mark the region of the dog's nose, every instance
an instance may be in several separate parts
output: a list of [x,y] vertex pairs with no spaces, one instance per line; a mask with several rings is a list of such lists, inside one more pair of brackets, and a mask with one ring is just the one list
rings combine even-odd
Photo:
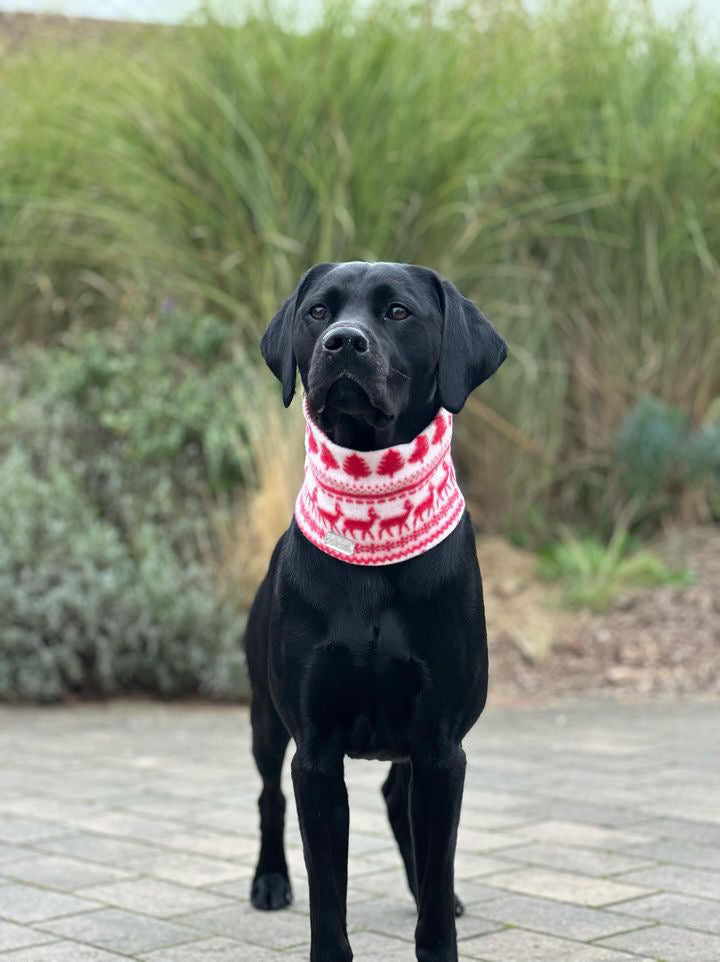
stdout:
[[346,348],[360,354],[365,353],[369,347],[368,337],[358,328],[348,325],[331,327],[323,336],[322,341],[323,349],[331,353],[336,353]]

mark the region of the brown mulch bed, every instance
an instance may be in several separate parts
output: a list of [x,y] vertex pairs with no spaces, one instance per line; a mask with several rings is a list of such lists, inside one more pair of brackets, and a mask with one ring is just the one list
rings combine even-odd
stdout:
[[[601,615],[581,613],[570,623],[562,624],[550,653],[536,662],[504,632],[490,633],[491,697],[495,703],[531,700],[589,692],[672,695],[695,694],[720,694],[720,527],[709,527],[670,534],[654,548],[673,568],[684,566],[694,574],[692,586],[636,590],[618,597],[611,611]],[[514,600],[489,595],[488,608],[498,605],[512,605]]]

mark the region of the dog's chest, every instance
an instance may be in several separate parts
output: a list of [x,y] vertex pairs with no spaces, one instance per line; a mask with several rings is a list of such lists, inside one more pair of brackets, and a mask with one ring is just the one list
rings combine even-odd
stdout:
[[344,602],[328,618],[326,636],[318,640],[306,679],[306,710],[313,724],[331,736],[340,739],[345,753],[354,757],[385,758],[392,759],[406,757],[408,750],[407,738],[424,684],[423,666],[412,652],[408,639],[408,627],[397,610],[391,607],[372,611]]

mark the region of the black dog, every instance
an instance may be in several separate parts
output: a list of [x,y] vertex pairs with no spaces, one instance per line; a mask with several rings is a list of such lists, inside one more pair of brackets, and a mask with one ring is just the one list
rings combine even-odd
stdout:
[[[349,813],[343,770],[344,755],[392,761],[383,789],[392,826],[417,906],[416,949],[419,962],[457,962],[455,916],[463,910],[453,890],[453,866],[466,763],[461,741],[484,709],[487,686],[487,649],[482,587],[471,523],[466,512],[452,534],[422,555],[394,564],[366,568],[331,557],[306,540],[294,520],[278,543],[251,610],[247,632],[247,654],[252,685],[253,753],[264,784],[259,801],[262,840],[251,898],[257,909],[282,909],[292,900],[283,842],[285,803],[280,784],[282,762],[290,736],[297,745],[291,768],[310,888],[311,962],[348,962],[353,958],[345,927]],[[472,390],[495,372],[506,356],[506,344],[479,310],[431,269],[397,264],[354,262],[314,266],[274,317],[262,340],[262,355],[282,386],[285,407],[291,403],[299,367],[311,420],[335,443],[361,452],[409,442],[432,421],[441,406],[458,413]]]

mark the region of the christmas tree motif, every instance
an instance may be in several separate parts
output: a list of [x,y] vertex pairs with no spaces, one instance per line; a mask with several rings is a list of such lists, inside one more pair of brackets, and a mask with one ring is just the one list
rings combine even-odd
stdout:
[[321,460],[326,469],[329,470],[337,469],[339,466],[336,460],[326,444],[323,443],[321,447]]
[[317,454],[318,450],[318,446],[313,433],[308,427],[307,432],[308,446],[308,450],[310,453]]
[[423,461],[428,452],[429,446],[427,437],[423,434],[421,434],[415,439],[414,446],[411,456],[409,458],[409,463],[417,463]]
[[371,472],[366,462],[360,457],[354,453],[346,458],[343,464],[343,470],[354,479],[361,479],[369,476]]
[[378,475],[388,475],[392,478],[404,465],[404,459],[395,449],[389,449],[383,456],[378,464],[377,471]]
[[438,414],[433,423],[435,427],[435,429],[432,440],[433,445],[440,443],[445,433],[447,426],[446,421],[442,415]]

